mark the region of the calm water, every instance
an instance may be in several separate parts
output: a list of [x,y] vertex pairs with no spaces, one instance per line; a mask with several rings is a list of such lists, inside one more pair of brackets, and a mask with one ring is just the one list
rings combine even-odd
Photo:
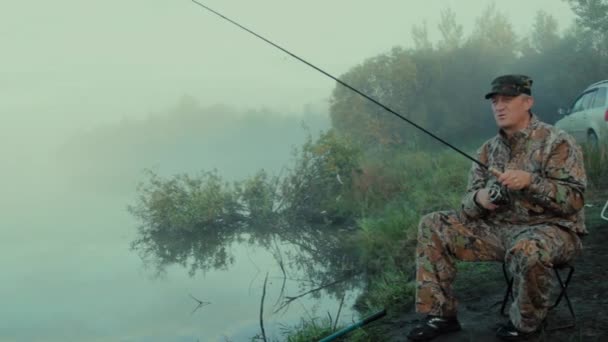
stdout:
[[[282,315],[270,313],[280,291],[281,272],[270,254],[263,250],[244,246],[232,246],[237,262],[227,270],[218,270],[190,277],[185,269],[177,266],[168,269],[164,276],[155,278],[153,270],[145,269],[138,255],[128,249],[135,235],[137,224],[126,210],[126,205],[133,202],[134,195],[102,195],[94,191],[67,191],[60,176],[38,172],[44,168],[36,162],[7,165],[0,183],[5,192],[0,198],[0,269],[2,273],[0,284],[0,341],[224,341],[228,338],[233,341],[247,341],[259,331],[259,308],[265,271],[269,271],[271,279],[267,289],[265,321],[268,335],[280,338],[276,327],[278,323],[294,324],[310,313],[326,317],[328,309],[335,316],[338,303],[326,297],[320,301],[302,300],[293,304],[288,312]],[[189,294],[212,303],[191,314],[196,305]],[[346,307],[341,313],[345,321],[353,320],[353,312]],[[290,283],[287,295],[300,293],[295,283]]]

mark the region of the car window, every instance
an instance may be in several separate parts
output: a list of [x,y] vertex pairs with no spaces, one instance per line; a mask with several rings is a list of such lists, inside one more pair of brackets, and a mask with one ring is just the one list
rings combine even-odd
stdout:
[[592,108],[604,107],[606,106],[607,88],[605,87],[599,87],[597,91],[591,107]]
[[582,107],[582,103],[583,99],[584,96],[580,96],[574,103],[572,106],[571,112],[575,112],[580,111]]
[[576,112],[584,110],[590,108],[595,92],[595,90],[590,92],[585,93],[578,98],[575,102],[572,108],[572,112]]

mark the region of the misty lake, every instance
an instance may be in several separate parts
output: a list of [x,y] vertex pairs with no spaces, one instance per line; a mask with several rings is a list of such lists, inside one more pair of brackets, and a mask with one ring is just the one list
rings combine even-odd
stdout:
[[[335,317],[340,306],[343,325],[359,318],[352,305],[383,303],[412,295],[413,243],[420,213],[444,207],[460,196],[454,191],[462,178],[455,171],[462,159],[426,156],[428,136],[288,55],[211,16],[190,1],[71,1],[29,3],[13,1],[1,8],[0,23],[3,46],[0,67],[0,275],[0,342],[43,341],[192,341],[249,341],[260,332],[260,306],[265,275],[269,274],[263,317],[269,342],[282,341],[282,331],[314,317]],[[557,109],[569,105],[582,86],[608,74],[606,8],[588,11],[579,6],[607,2],[516,0],[505,2],[440,0],[367,2],[343,1],[208,1],[209,5],[383,103],[443,139],[468,147],[496,130],[483,90],[497,73],[531,73],[540,96],[534,108],[551,120],[560,119]],[[223,182],[242,182],[236,201],[182,201],[172,207],[157,226],[168,265],[161,274],[130,246],[144,239],[137,231],[141,223],[127,208],[137,202],[136,183],[148,168],[165,177],[215,170]],[[347,288],[343,308],[334,288],[298,299],[285,311],[273,312],[286,296],[295,296],[326,283],[345,271],[364,274]],[[257,246],[276,242],[277,235],[292,242],[279,247],[298,255],[308,268],[288,269],[289,279],[283,294],[284,271],[271,251]],[[235,261],[222,269],[211,259],[211,269],[192,273],[187,258],[218,256]],[[213,202],[233,204],[234,227],[256,228],[225,233],[223,215],[214,215]],[[245,218],[268,218],[276,211],[278,216],[308,220],[310,226]],[[259,238],[227,245],[242,234]],[[271,177],[287,181],[276,187],[267,186]],[[365,287],[368,297],[358,297],[357,287]],[[348,234],[356,244],[342,244]],[[215,213],[225,213],[226,206],[218,205]],[[430,169],[442,171],[427,179]],[[199,308],[197,300],[211,303]],[[333,229],[316,229],[324,223]]]
[[[156,278],[154,269],[146,268],[137,253],[130,250],[130,244],[136,236],[137,221],[126,211],[126,206],[133,202],[135,194],[123,195],[100,194],[94,191],[74,191],[64,186],[65,180],[49,178],[37,171],[49,169],[39,161],[28,162],[27,167],[22,162],[6,166],[5,175],[18,175],[11,178],[3,177],[1,184],[5,192],[1,199],[0,238],[2,245],[0,295],[3,301],[0,317],[0,341],[247,341],[259,332],[259,308],[265,272],[269,272],[264,319],[267,335],[281,340],[279,324],[297,325],[301,317],[326,316],[328,309],[334,318],[339,302],[323,295],[320,300],[304,298],[292,304],[286,313],[272,314],[273,306],[277,301],[282,281],[281,269],[268,251],[248,246],[232,246],[235,263],[226,270],[218,270],[188,276],[188,270],[179,266],[169,267],[164,275]],[[347,323],[357,318],[346,304],[342,311],[341,320]],[[295,295],[301,292],[296,282],[287,282],[287,295]],[[197,304],[190,296],[212,303],[193,312]],[[353,293],[346,297],[346,303],[353,303]]]

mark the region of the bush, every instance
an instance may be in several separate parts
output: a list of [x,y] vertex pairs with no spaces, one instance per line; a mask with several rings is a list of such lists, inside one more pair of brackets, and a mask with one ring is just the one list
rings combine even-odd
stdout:
[[159,272],[165,265],[176,264],[190,267],[192,274],[197,269],[223,268],[234,260],[225,248],[241,234],[246,217],[233,187],[223,181],[217,172],[206,172],[197,177],[191,177],[187,175],[177,175],[166,181],[148,169],[148,180],[138,186],[139,197],[136,204],[128,207],[128,211],[140,221],[139,236],[131,245],[132,249],[138,250],[145,261],[155,261]]
[[342,222],[353,216],[353,200],[351,192],[353,176],[357,171],[360,160],[360,151],[356,148],[346,139],[337,135],[331,130],[322,134],[317,141],[313,142],[311,136],[303,146],[301,150],[295,152],[295,165],[284,180],[281,186],[281,194],[285,209],[289,217],[314,223],[331,222]]

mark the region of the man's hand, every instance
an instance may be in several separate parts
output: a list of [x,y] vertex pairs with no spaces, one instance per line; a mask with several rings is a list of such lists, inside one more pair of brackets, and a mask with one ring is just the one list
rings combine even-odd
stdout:
[[504,186],[511,190],[520,190],[525,188],[529,186],[531,182],[531,173],[525,171],[519,170],[507,170],[498,177],[498,181]]
[[480,189],[476,194],[474,200],[480,205],[484,208],[492,211],[498,208],[498,205],[494,204],[490,201],[489,193],[489,189],[483,188],[485,189]]

